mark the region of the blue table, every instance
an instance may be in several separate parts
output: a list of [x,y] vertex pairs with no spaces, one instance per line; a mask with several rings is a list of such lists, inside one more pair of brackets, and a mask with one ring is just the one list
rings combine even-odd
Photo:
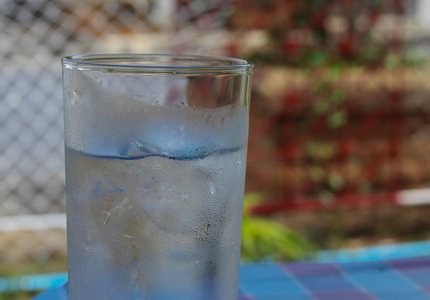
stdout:
[[[430,300],[430,256],[417,258],[397,260],[346,263],[315,263],[263,264],[245,265],[240,268],[239,300],[284,300],[288,299],[297,300],[371,300],[379,299],[384,300]],[[48,291],[38,296],[33,300],[67,300],[67,283],[56,289]]]

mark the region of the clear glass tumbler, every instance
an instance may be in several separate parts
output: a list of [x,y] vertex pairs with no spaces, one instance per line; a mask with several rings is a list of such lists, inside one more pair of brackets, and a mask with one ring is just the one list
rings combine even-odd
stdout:
[[62,60],[63,74],[65,129],[69,294],[70,300],[125,299],[237,299],[241,228],[248,131],[248,118],[252,64],[240,59],[206,56],[134,54],[72,55]]

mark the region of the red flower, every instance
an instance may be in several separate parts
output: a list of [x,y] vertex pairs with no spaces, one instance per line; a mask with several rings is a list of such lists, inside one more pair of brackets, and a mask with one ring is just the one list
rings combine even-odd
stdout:
[[297,92],[293,91],[286,93],[284,100],[284,106],[289,110],[293,109],[291,108],[296,108],[299,104],[301,99],[301,95]]
[[354,50],[355,43],[353,38],[352,36],[348,36],[340,41],[338,45],[338,49],[342,56],[350,56],[353,54]]
[[284,43],[283,47],[284,53],[288,55],[294,55],[298,53],[300,51],[301,45],[299,41],[295,39],[289,39]]

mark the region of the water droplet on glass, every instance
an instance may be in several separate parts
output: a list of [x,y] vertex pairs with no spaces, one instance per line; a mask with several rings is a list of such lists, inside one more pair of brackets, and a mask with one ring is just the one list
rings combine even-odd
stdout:
[[115,203],[112,207],[110,211],[115,217],[116,214],[115,222],[117,222],[121,219],[122,219],[126,212],[126,210],[130,210],[133,206],[130,202],[128,197],[124,197],[121,202],[115,205]]
[[134,98],[132,99],[139,101],[144,101],[144,95],[136,95],[132,97]]
[[93,73],[93,77],[94,79],[98,79],[102,76],[102,72],[98,71],[94,71]]
[[110,175],[109,174],[109,172],[107,171],[105,166],[104,166],[100,169],[102,170],[102,174],[106,176]]
[[209,189],[211,194],[214,195],[215,195],[216,191],[216,189],[214,183],[211,181],[209,181]]
[[107,224],[109,220],[110,216],[110,212],[102,212],[102,222],[103,224]]
[[132,203],[129,199],[130,198],[126,197],[123,200],[122,205],[128,210],[129,210],[134,207]]
[[68,91],[68,95],[71,103],[72,105],[76,103],[75,102],[79,100],[79,95],[77,91],[73,89],[69,89]]

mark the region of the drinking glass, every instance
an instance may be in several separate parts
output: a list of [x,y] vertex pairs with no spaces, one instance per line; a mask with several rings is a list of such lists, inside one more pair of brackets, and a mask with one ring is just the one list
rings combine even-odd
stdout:
[[70,299],[205,299],[237,299],[241,228],[244,190],[252,64],[242,59],[210,56],[151,54],[92,54],[65,57],[62,61],[63,71],[68,252]]

